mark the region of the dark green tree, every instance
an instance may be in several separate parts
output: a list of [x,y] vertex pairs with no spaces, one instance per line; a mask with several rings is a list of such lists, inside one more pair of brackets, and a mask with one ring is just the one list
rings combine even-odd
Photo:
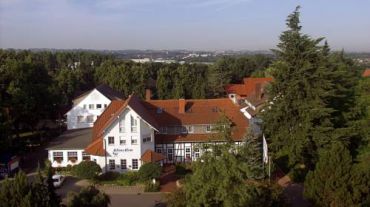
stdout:
[[322,153],[316,166],[314,171],[310,171],[307,175],[305,183],[305,196],[311,200],[315,205],[320,206],[353,206],[350,190],[350,185],[352,162],[352,158],[348,149],[343,145],[339,143],[334,143],[330,149],[326,150],[322,150]]
[[300,17],[299,8],[298,6],[295,11],[287,17],[287,22],[288,30],[282,33],[278,47],[274,52],[278,59],[271,65],[274,80],[269,91],[269,103],[262,114],[264,122],[263,127],[266,134],[269,139],[270,145],[275,157],[288,156],[290,167],[299,163],[304,164],[309,168],[312,168],[318,156],[317,151],[334,141],[346,141],[347,137],[343,136],[344,132],[340,133],[334,129],[335,125],[334,121],[336,117],[335,113],[337,109],[333,103],[334,97],[340,96],[344,94],[339,92],[339,88],[334,87],[338,73],[335,75],[329,64],[327,53],[328,48],[319,45],[323,38],[315,39],[301,33]]
[[251,127],[249,127],[247,133],[245,136],[243,141],[243,145],[240,147],[238,156],[240,156],[240,158],[239,159],[246,163],[248,168],[249,168],[247,177],[255,179],[260,179],[264,177],[263,167],[262,152],[262,137],[257,133],[253,131]]
[[28,181],[27,176],[22,172],[17,173],[14,180],[6,180],[1,184],[0,189],[0,200],[1,206],[8,207],[29,207],[38,206],[42,207],[59,206],[59,200],[52,200],[53,198],[49,196],[50,194],[48,188],[44,183],[44,179],[39,170],[39,173],[35,180],[32,183]]

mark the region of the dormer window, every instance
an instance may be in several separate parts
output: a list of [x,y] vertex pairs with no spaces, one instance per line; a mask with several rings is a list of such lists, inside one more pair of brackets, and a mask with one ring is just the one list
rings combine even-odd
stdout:
[[161,127],[160,129],[160,133],[163,134],[167,134],[168,132],[167,131],[167,127]]
[[188,134],[189,133],[193,133],[194,131],[194,127],[192,126],[188,126],[186,127],[187,129]]
[[179,127],[181,128],[181,132],[182,134],[186,134],[188,131],[187,132],[187,127],[183,126]]
[[212,129],[211,125],[206,125],[206,132],[209,133],[213,130]]
[[131,117],[131,132],[136,133],[137,131],[137,118],[136,120],[133,116],[129,116]]

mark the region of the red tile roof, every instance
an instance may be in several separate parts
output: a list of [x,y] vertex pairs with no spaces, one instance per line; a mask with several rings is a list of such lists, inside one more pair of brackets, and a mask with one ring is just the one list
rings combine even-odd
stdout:
[[106,152],[104,149],[103,144],[103,139],[101,138],[99,139],[97,139],[90,144],[90,145],[85,148],[85,152],[91,155],[104,156],[105,156]]
[[151,150],[146,150],[142,156],[141,155],[141,160],[144,162],[148,163],[150,162],[154,163],[165,159],[165,156],[161,154],[155,152]]
[[[240,107],[236,105],[228,98],[216,99],[185,100],[185,113],[181,113],[179,100],[155,100],[143,101],[132,95],[125,101],[112,101],[108,108],[101,115],[94,124],[93,131],[93,140],[102,139],[103,132],[126,107],[130,107],[143,119],[153,127],[157,129],[161,127],[168,126],[193,125],[204,124],[215,124],[221,117],[224,113],[232,123],[232,138],[235,140],[241,140],[248,126],[248,121],[244,115],[240,112]],[[210,136],[206,134],[168,135],[162,135],[156,134],[155,136],[156,142],[191,141],[208,141]],[[104,152],[104,150],[97,150],[94,146],[94,142],[85,150],[92,155],[94,151]],[[103,147],[102,141],[101,143],[100,147]]]
[[225,86],[225,90],[228,94],[233,93],[243,97],[249,96],[255,93],[256,90],[258,86],[259,85],[263,87],[269,83],[273,81],[273,78],[244,78],[243,80],[243,84],[229,84]]
[[365,77],[370,77],[370,69],[366,69],[363,73],[362,76]]

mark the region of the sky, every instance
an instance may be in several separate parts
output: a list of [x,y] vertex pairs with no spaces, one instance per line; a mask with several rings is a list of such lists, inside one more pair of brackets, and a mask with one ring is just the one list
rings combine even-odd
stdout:
[[202,0],[0,0],[0,48],[15,48],[19,49],[38,48],[79,49],[105,49],[112,50],[135,49],[160,49],[167,50],[176,49],[199,50],[268,50],[275,47],[279,40],[279,36],[286,28],[285,21],[287,16],[294,10],[297,5],[301,6],[301,20],[304,32],[315,38],[325,37],[332,49],[353,52],[370,52],[370,0]]

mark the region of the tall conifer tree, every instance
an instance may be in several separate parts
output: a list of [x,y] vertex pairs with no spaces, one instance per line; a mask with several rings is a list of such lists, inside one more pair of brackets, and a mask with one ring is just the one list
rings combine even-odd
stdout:
[[270,99],[263,116],[265,132],[270,139],[272,149],[276,156],[288,156],[291,165],[302,163],[307,164],[310,166],[317,157],[317,149],[321,148],[330,143],[332,139],[331,132],[333,131],[332,114],[334,110],[327,104],[335,91],[333,87],[333,77],[330,71],[325,64],[327,56],[329,52],[328,46],[319,46],[323,38],[315,39],[301,33],[299,6],[295,11],[287,17],[287,22],[288,30],[282,33],[278,47],[274,52],[278,58],[272,65],[272,73],[274,80],[271,86],[269,95]]

